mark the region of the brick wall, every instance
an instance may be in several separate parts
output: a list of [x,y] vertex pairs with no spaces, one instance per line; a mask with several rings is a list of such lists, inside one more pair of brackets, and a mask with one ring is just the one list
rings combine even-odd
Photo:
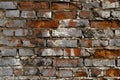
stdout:
[[120,80],[120,0],[0,0],[0,80]]

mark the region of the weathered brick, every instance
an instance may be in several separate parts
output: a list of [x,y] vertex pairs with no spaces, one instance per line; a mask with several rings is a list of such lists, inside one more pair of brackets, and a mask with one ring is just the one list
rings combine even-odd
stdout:
[[36,75],[37,75],[39,70],[37,68],[31,67],[25,67],[27,68],[23,68],[23,75],[33,75],[31,76]]
[[18,10],[7,10],[6,13],[6,17],[19,17],[20,11]]
[[18,76],[22,75],[23,73],[22,68],[15,68],[14,70],[14,74]]
[[96,68],[92,68],[90,69],[91,73],[91,76],[94,77],[98,77],[103,76],[103,73],[101,69]]
[[77,40],[70,40],[65,39],[61,40],[48,40],[47,42],[47,46],[50,47],[77,47]]
[[81,39],[83,40],[79,40],[79,43],[81,47],[91,47],[92,45],[92,40],[88,39]]
[[56,69],[54,68],[49,68],[45,69],[41,69],[43,70],[41,72],[42,76],[49,77],[55,77],[56,75]]
[[87,49],[82,47],[81,49],[81,53],[80,51],[81,55],[79,56],[84,57],[88,57],[95,52],[93,51],[95,50],[90,49],[92,50],[87,50]]
[[89,21],[85,19],[72,19],[74,20],[68,19],[63,19],[65,20],[61,20],[59,21],[60,25],[60,26],[69,27],[67,26],[74,27],[89,27]]
[[115,66],[115,60],[109,59],[85,59],[84,64],[85,62],[85,66]]
[[94,30],[90,29],[85,29],[87,30],[83,30],[84,37],[87,38],[93,38],[95,33]]
[[100,41],[98,40],[92,40],[92,47],[100,47]]
[[109,41],[109,45],[112,46],[120,47],[120,39],[110,39]]
[[72,56],[79,57],[80,55],[80,53],[81,49],[79,48],[67,48],[65,49],[64,50],[64,56],[68,56],[68,57]]
[[89,19],[93,18],[93,15],[91,11],[80,11],[80,13],[79,14],[81,18],[84,18]]
[[119,26],[119,21],[108,21],[104,20],[102,21],[91,21],[90,23],[92,28],[118,28],[120,25]]
[[30,34],[27,29],[16,29],[15,32],[15,36],[26,36]]
[[48,58],[44,58],[39,60],[40,62],[38,64],[38,66],[51,66],[53,61],[51,60],[53,59]]
[[50,37],[50,31],[46,29],[34,29],[33,31],[33,35],[36,37]]
[[0,48],[1,52],[1,56],[16,56],[17,52],[15,48]]
[[0,26],[5,26],[5,25],[8,21],[8,19],[0,19]]
[[81,37],[82,35],[82,31],[74,28],[66,29],[68,28],[59,28],[61,29],[52,30],[52,36],[55,37]]
[[120,66],[120,59],[118,59],[117,62],[117,66]]
[[16,9],[17,3],[15,2],[8,1],[6,2],[0,2],[0,8],[3,9]]
[[19,55],[22,56],[33,56],[34,54],[33,49],[25,49],[21,48],[23,49],[19,49]]
[[106,76],[111,77],[119,77],[120,75],[120,69],[115,68],[111,68],[107,70],[106,71]]
[[0,10],[0,18],[4,18],[5,17],[5,13],[4,10]]
[[[46,40],[44,39],[37,38],[39,39],[33,39],[35,40],[31,39],[30,42],[30,44],[34,46],[32,47],[36,46],[37,47],[45,47],[46,45]],[[29,45],[28,46],[29,48]]]
[[102,11],[104,10],[98,10],[97,13],[98,13],[100,17],[105,18],[109,18],[110,16],[110,11],[104,11],[106,10]]
[[62,56],[63,54],[63,53],[62,49],[56,48],[50,49],[52,48],[47,48],[49,49],[40,49],[37,51],[37,55],[42,56]]
[[56,72],[58,73],[56,74],[58,78],[59,77],[64,77],[62,78],[68,77],[72,77],[73,73],[71,70],[61,70]]
[[105,9],[114,8],[118,8],[119,6],[119,2],[116,1],[112,2],[108,0],[103,0],[102,3],[102,8]]
[[120,37],[120,30],[115,30],[115,35],[118,37]]
[[[54,15],[56,19],[72,19],[76,18],[76,12],[74,11],[58,11],[60,12],[55,12]],[[69,14],[69,15],[68,16],[68,14]]]
[[12,76],[13,74],[13,69],[9,67],[3,67],[5,68],[0,68],[0,76]]
[[84,2],[83,7],[85,9],[91,9],[100,7],[100,2],[95,0],[96,1],[84,1],[83,4]]
[[8,29],[3,29],[3,34],[6,36],[13,36],[14,34],[14,30]]
[[110,50],[104,49],[106,50],[101,49],[97,49],[96,51],[95,49],[94,58],[116,58],[120,56],[120,50]]
[[113,37],[114,35],[113,30],[109,29],[98,29],[94,31],[95,33],[94,37],[101,38]]
[[52,18],[52,12],[47,10],[41,10],[37,12],[37,16],[41,18]]
[[32,21],[27,21],[27,23],[28,27],[37,28],[57,28],[58,26],[58,20],[30,20]]
[[5,25],[7,27],[25,27],[26,23],[26,20],[10,20],[6,22]]
[[109,45],[108,42],[108,40],[100,40],[100,45],[101,47],[105,47]]
[[13,66],[17,66],[21,64],[19,59],[16,59],[12,57],[3,57],[5,58],[1,58],[0,61],[0,66],[6,66],[4,67]]
[[28,47],[34,47],[35,46],[34,43],[31,42],[31,40],[25,39],[22,40],[23,46]]
[[35,11],[22,11],[21,13],[21,17],[26,18],[35,18],[36,16],[36,15]]
[[60,67],[74,67],[79,65],[77,64],[79,64],[77,59],[64,59],[60,58],[62,59],[57,58],[53,60],[53,66]]
[[116,18],[120,19],[120,11],[114,11],[111,13],[114,18]]

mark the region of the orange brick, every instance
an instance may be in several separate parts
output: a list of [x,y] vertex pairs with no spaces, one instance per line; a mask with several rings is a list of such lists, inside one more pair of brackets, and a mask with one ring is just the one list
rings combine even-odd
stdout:
[[115,58],[120,56],[120,50],[106,50],[100,49],[102,50],[98,49],[100,50],[96,50],[94,54],[94,57],[97,58]]
[[66,48],[65,51],[64,55],[67,56],[75,56],[79,57],[80,55],[80,50],[82,49],[78,48],[74,48],[70,49],[71,48]]
[[87,77],[88,76],[86,72],[82,71],[79,71],[75,73],[74,76],[77,77]]
[[115,69],[114,68],[106,70],[106,76],[113,77],[119,77],[120,75],[120,69]]
[[63,11],[65,12],[62,11],[60,12],[55,12],[55,18],[58,19],[72,19],[76,17],[76,12],[74,11]]
[[41,1],[43,2],[31,2],[27,1],[25,2],[21,2],[17,3],[19,4],[21,9],[24,10],[35,10],[44,9],[48,9],[49,7],[49,3],[47,2]]
[[30,10],[34,9],[34,4],[32,2],[26,1],[28,2],[20,2],[18,3],[21,9],[26,10]]
[[92,28],[119,28],[120,26],[120,25],[119,21],[91,21],[90,23]]
[[50,21],[46,20],[30,20],[32,21],[28,20],[27,23],[28,27],[37,28],[57,28],[58,26],[58,21],[56,20],[48,20]]

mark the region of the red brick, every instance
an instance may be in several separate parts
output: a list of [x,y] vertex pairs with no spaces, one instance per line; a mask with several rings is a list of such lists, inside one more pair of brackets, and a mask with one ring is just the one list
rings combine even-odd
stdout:
[[120,69],[117,69],[114,68],[106,70],[106,76],[113,77],[119,77],[120,75]]
[[92,77],[96,77],[100,75],[102,71],[103,70],[97,69],[91,69],[91,75]]
[[116,0],[109,0],[111,3],[118,1]]
[[76,59],[61,59],[57,58],[59,59],[54,59],[53,64],[53,66],[62,67],[66,67],[77,66],[78,64],[78,60]]
[[76,77],[87,77],[88,76],[86,72],[84,71],[78,71],[73,75]]
[[[92,40],[88,39],[82,39],[84,40],[80,40],[80,46],[83,47],[92,47]],[[89,31],[89,33],[90,33],[90,32]]]
[[72,49],[69,48],[65,49],[64,55],[67,56],[74,56],[79,57],[80,55],[80,50],[82,49],[78,48],[74,48]]
[[80,17],[83,18],[88,18],[88,19],[93,17],[92,12],[90,11],[80,11]]
[[61,11],[59,12],[55,12],[55,18],[58,19],[72,19],[76,17],[76,12],[74,11]]
[[19,5],[22,10],[35,10],[44,9],[48,9],[49,7],[49,3],[47,2],[31,2],[27,1],[25,2],[19,2]]
[[108,50],[98,49],[100,50],[95,50],[94,57],[95,58],[115,58],[120,56],[120,50]]
[[72,20],[69,21],[69,26],[73,27],[76,26],[77,22],[76,22]]
[[57,3],[52,3],[52,9],[55,10],[73,10],[80,9],[71,3],[59,3],[55,2]]
[[49,3],[47,2],[37,2],[34,4],[34,8],[35,10],[44,9],[48,9],[49,7]]
[[28,27],[37,28],[57,28],[59,24],[57,20],[30,20],[32,21],[28,20],[27,23]]
[[90,23],[92,28],[119,28],[120,26],[120,25],[119,21],[91,21]]
[[52,7],[50,7],[54,10],[58,10],[69,9],[69,3],[52,3]]
[[19,5],[21,9],[26,10],[30,10],[34,9],[34,4],[32,2],[26,1],[28,2],[19,2]]

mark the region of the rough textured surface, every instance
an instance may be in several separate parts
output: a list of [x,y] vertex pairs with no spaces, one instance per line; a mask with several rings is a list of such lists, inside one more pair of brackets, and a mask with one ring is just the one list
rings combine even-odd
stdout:
[[120,80],[120,0],[0,0],[0,80]]

